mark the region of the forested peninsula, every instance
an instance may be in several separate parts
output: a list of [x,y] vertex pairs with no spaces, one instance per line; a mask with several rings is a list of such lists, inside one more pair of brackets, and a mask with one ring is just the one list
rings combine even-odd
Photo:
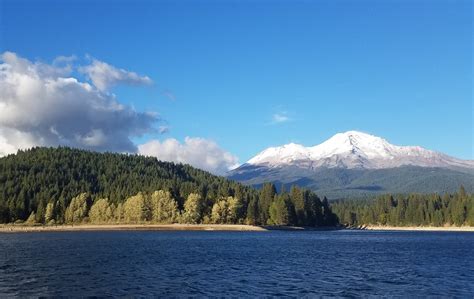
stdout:
[[324,226],[334,226],[338,224],[337,216],[332,212],[327,199],[321,200],[315,193],[295,187],[277,194],[275,186],[267,183],[259,190],[254,189],[195,168],[185,165],[159,161],[155,158],[141,156],[112,153],[100,153],[64,147],[57,148],[35,148],[4,157],[0,159],[0,223],[53,224],[135,224],[144,223],[157,224],[180,223],[197,224],[201,223],[267,225]]

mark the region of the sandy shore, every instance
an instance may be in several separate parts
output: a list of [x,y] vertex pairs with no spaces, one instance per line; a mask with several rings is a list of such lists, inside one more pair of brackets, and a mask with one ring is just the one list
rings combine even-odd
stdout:
[[150,224],[115,224],[93,225],[91,224],[75,225],[41,226],[41,225],[34,226],[20,225],[7,225],[0,225],[0,233],[29,232],[69,231],[112,231],[135,230],[167,231],[266,231],[267,229],[258,226],[244,225],[211,224],[156,224],[158,225]]
[[360,229],[373,230],[380,230],[401,231],[457,231],[474,232],[474,227],[470,226],[452,227],[435,227],[431,226],[421,227],[405,227],[385,226],[367,226]]
[[[243,225],[221,224],[105,224],[101,225],[91,224],[69,225],[35,225],[13,224],[4,224],[0,226],[0,233],[34,232],[75,231],[136,231],[140,230],[145,231],[261,231],[279,230],[294,231],[315,231],[338,230],[345,229],[340,227],[317,227],[310,228],[287,226],[261,226]],[[384,226],[366,226],[354,228],[345,228],[348,230],[375,230],[398,231],[459,231],[474,232],[474,227],[406,227]]]

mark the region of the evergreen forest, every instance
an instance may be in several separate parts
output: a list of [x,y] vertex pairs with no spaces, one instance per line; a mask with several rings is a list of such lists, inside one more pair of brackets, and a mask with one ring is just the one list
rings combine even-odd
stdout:
[[344,200],[332,203],[332,207],[342,224],[349,226],[378,225],[399,226],[474,226],[474,195],[466,192],[462,185],[457,193],[443,195],[433,194],[385,195],[380,196],[374,199],[364,200]]
[[269,225],[332,226],[339,224],[337,217],[332,211],[327,198],[322,200],[314,193],[294,186],[288,192],[283,190],[278,194],[274,185],[270,183],[265,184],[258,190],[186,165],[158,161],[156,158],[114,153],[100,153],[64,147],[57,148],[33,148],[0,158],[0,223],[56,224],[91,223],[202,223]]

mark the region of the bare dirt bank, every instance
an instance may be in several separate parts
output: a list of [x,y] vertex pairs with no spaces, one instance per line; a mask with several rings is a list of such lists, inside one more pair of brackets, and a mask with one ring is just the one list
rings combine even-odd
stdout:
[[58,226],[50,225],[45,226],[39,225],[34,226],[22,225],[7,224],[3,225],[0,225],[0,233],[29,232],[39,232],[62,231],[115,231],[138,230],[163,231],[266,231],[267,229],[258,226],[244,225],[212,224],[134,224],[113,224],[95,225],[91,224],[73,225],[56,225]]
[[426,226],[420,227],[412,226],[408,227],[386,226],[366,226],[361,228],[361,229],[372,230],[380,230],[401,231],[459,231],[474,232],[474,228],[473,226],[449,227],[440,227]]

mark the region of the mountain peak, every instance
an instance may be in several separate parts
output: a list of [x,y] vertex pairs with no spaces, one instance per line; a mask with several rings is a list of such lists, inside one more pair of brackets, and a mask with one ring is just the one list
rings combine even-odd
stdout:
[[363,132],[354,130],[350,130],[350,131],[343,132],[341,133],[337,133],[336,135],[340,134],[348,137],[352,136],[356,137],[365,138],[376,137],[376,136]]
[[299,144],[291,143],[281,146],[268,148],[248,161],[247,164],[256,165],[263,165],[272,167],[291,166],[314,169],[319,167],[338,168],[370,168],[375,169],[397,167],[405,165],[409,165],[431,167],[443,167],[447,168],[460,167],[474,167],[474,162],[461,160],[417,146],[399,146],[391,144],[383,138],[359,131],[353,130],[336,134],[319,145],[308,147]]
[[366,133],[352,130],[353,131],[348,131],[336,134],[325,142],[333,140],[331,141],[343,142],[347,141],[348,143],[353,145],[356,146],[359,144],[370,143],[379,143],[388,144],[388,142],[384,139],[380,137]]
[[320,144],[310,148],[311,153],[314,158],[322,157],[326,158],[338,154],[347,153],[358,154],[370,158],[378,156],[386,157],[390,155],[390,151],[394,147],[384,139],[373,135],[357,131],[348,131],[346,132],[336,134],[326,141]]

